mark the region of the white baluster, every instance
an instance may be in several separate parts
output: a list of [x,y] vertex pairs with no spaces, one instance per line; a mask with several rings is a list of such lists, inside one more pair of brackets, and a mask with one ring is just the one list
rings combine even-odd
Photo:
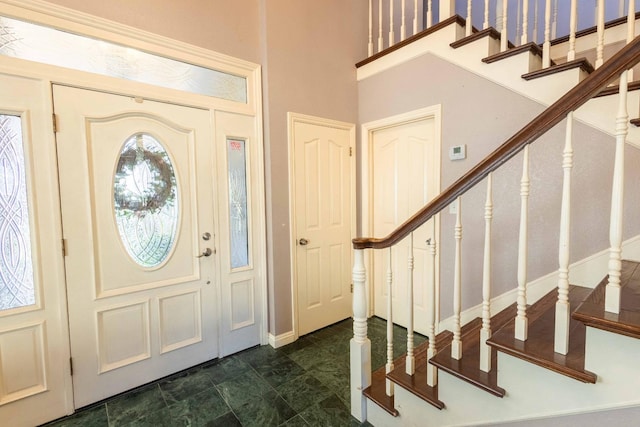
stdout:
[[439,23],[450,17],[454,16],[456,12],[455,11],[455,6],[456,0],[439,0]]
[[472,0],[467,0],[467,13],[465,27],[465,35],[469,37],[472,33]]
[[[628,6],[627,21],[627,45],[635,38],[635,0],[628,0],[629,2]],[[633,69],[628,69],[628,80],[629,82],[633,81]]]
[[559,267],[558,290],[558,300],[556,304],[554,351],[561,354],[566,355],[568,351],[569,338],[570,309],[568,296],[569,290],[569,270],[570,248],[570,222],[571,200],[571,173],[573,162],[572,138],[573,134],[573,112],[570,112],[567,117],[565,144],[563,155],[563,184],[560,225],[559,246]]
[[523,0],[522,26],[522,30],[521,43],[523,45],[527,43],[528,43],[528,30],[529,8],[529,4],[528,0]]
[[501,52],[506,51],[508,46],[508,24],[507,20],[508,14],[508,0],[503,0],[502,7],[502,22],[500,46]]
[[576,50],[576,42],[577,20],[577,0],[571,0],[570,11],[570,17],[569,40],[569,48],[567,56],[567,60],[571,61],[575,60]]
[[550,23],[551,15],[551,0],[546,0],[545,5],[545,22],[544,33],[543,52],[542,67],[547,69],[550,65],[550,46],[551,48],[550,39],[550,31],[551,21]]
[[384,49],[383,32],[383,9],[382,0],[378,0],[378,22],[379,26],[378,33],[378,52],[380,52]]
[[367,336],[367,301],[365,285],[366,273],[364,263],[364,252],[361,248],[354,251],[354,261],[353,274],[352,278],[354,287],[353,300],[353,327],[354,335],[350,342],[350,360],[351,414],[357,419],[361,421],[366,420],[366,398],[362,392],[371,385],[371,346],[370,341]]
[[451,357],[459,361],[462,357],[461,324],[461,242],[462,236],[461,209],[461,199],[459,196],[457,200],[457,209],[455,230],[454,234],[455,240],[454,280],[454,287],[453,308],[454,312],[453,316],[454,320],[453,331],[453,338],[451,348]]
[[413,322],[414,314],[414,300],[413,296],[414,278],[414,261],[413,238],[413,231],[409,237],[408,277],[407,302],[407,310],[408,316],[407,323],[407,344],[406,367],[406,373],[409,375],[413,375],[415,371],[414,340]]
[[394,22],[394,0],[389,0],[390,15],[389,18],[389,47],[393,46],[395,43]]
[[429,246],[431,258],[431,272],[429,284],[429,290],[427,306],[428,314],[428,338],[427,361],[427,386],[434,387],[437,383],[437,368],[433,365],[428,363],[428,360],[435,356],[436,352],[436,331],[435,326],[436,318],[435,314],[436,308],[436,238],[436,223],[435,218],[432,218],[432,238],[430,239]]
[[485,0],[484,5],[484,14],[483,29],[486,29],[490,27],[489,16],[489,11],[490,7],[489,4],[489,0]]
[[[394,369],[393,348],[393,290],[392,253],[392,249],[390,246],[389,251],[387,277],[387,353],[386,374],[390,373]],[[388,379],[386,379],[386,394],[389,396],[393,396],[394,392],[394,383]]]
[[402,13],[401,22],[401,31],[400,38],[401,36],[401,41],[405,40],[406,36],[406,20],[405,16],[406,8],[406,0],[401,0],[401,15]]
[[491,336],[491,241],[491,230],[493,213],[492,190],[492,174],[490,173],[487,178],[487,192],[485,206],[485,236],[483,266],[483,288],[482,292],[483,296],[482,313],[482,328],[480,332],[480,369],[485,372],[491,371],[491,348],[486,342]]
[[554,0],[554,9],[552,21],[551,34],[551,39],[553,40],[557,38],[558,8],[558,0]]
[[521,180],[521,211],[519,237],[518,264],[518,268],[517,315],[515,321],[515,338],[519,340],[526,341],[528,334],[528,321],[526,313],[527,297],[526,298],[528,249],[528,202],[530,182],[529,175],[529,147],[527,144],[524,149],[523,162],[523,172]]
[[534,9],[534,23],[533,28],[532,41],[537,44],[538,42],[539,28],[538,28],[539,6],[539,0],[535,0]]
[[599,68],[603,64],[604,60],[603,54],[604,48],[604,35],[605,13],[605,4],[604,0],[597,0],[597,39],[596,56],[595,69]]
[[413,33],[414,35],[418,33],[418,1],[416,0],[414,0],[414,9],[413,28]]
[[426,27],[427,29],[431,27],[433,24],[433,17],[432,4],[432,0],[428,0],[427,4],[428,10],[427,8],[426,21]]
[[616,145],[611,206],[610,231],[610,255],[608,265],[609,277],[605,295],[605,312],[620,313],[621,267],[623,212],[624,174],[624,158],[625,142],[628,131],[628,123],[627,100],[628,83],[627,70],[621,74],[619,93],[619,106],[616,121]]
[[520,34],[522,13],[521,8],[521,1],[519,0],[517,1],[516,20],[516,30],[514,39],[517,43],[518,39],[521,38],[521,32]]
[[368,56],[372,56],[373,54],[373,19],[372,4],[372,0],[369,0],[369,23],[368,44]]
[[496,19],[494,28],[498,31],[502,32],[503,24],[502,20],[503,18],[503,4],[502,0],[495,0],[495,13]]

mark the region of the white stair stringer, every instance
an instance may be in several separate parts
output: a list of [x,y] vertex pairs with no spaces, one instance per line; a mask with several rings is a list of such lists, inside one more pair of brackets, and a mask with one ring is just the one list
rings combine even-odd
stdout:
[[[426,54],[432,54],[473,73],[531,99],[545,106],[549,106],[572,88],[588,74],[579,68],[571,69],[528,81],[523,79],[522,75],[539,68],[539,60],[530,58],[523,61],[506,59],[487,64],[480,59],[491,55],[494,49],[492,43],[496,41],[488,36],[484,37],[491,40],[483,43],[481,39],[455,49],[449,44],[464,37],[464,27],[454,21],[450,25],[362,66],[357,69],[357,79],[362,80],[383,71]],[[594,98],[576,111],[574,117],[582,122],[613,136],[615,135],[615,120],[604,120],[594,107],[586,107],[591,103],[599,103],[598,98]],[[626,141],[640,147],[640,129],[630,125]],[[630,110],[630,119],[634,118],[631,113],[638,104],[633,100],[629,101]],[[471,54],[469,49],[478,49],[477,53]],[[617,99],[616,95],[602,98]],[[613,111],[614,116],[618,106]]]
[[443,410],[436,409],[401,387],[395,388],[395,406],[399,413],[399,417],[392,417],[374,403],[368,401],[368,421],[377,427],[384,426],[394,427],[465,426],[490,425],[504,422],[556,417],[581,413],[615,409],[640,405],[640,365],[637,361],[637,356],[640,352],[640,340],[587,327],[586,369],[598,375],[597,384],[585,384],[503,353],[498,352],[499,386],[506,390],[506,395],[502,398],[491,395],[444,372],[439,373],[439,399],[446,404]]

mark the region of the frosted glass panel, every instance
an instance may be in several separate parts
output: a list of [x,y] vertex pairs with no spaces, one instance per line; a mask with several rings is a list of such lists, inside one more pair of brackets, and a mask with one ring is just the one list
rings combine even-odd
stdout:
[[31,247],[31,239],[25,168],[25,160],[22,136],[21,117],[0,114],[0,310],[22,307],[35,304],[35,296]]
[[69,33],[38,25],[0,16],[0,55],[8,56],[145,83],[244,103],[247,103],[247,85],[244,77],[234,75],[173,60],[115,44]]
[[175,243],[179,212],[177,184],[171,160],[162,145],[153,136],[146,134],[137,134],[128,139],[125,143],[119,157],[114,178],[114,214],[121,240],[127,252],[136,263],[143,267],[154,267],[159,265],[168,257]]
[[246,158],[245,141],[237,139],[227,139],[228,156],[229,190],[230,228],[231,262],[231,268],[238,268],[247,266],[249,262],[248,235],[247,195],[246,172]]

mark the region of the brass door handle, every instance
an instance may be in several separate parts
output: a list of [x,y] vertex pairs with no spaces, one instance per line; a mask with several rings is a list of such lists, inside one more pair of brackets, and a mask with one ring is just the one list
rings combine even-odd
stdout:
[[304,246],[308,245],[309,241],[307,239],[303,238],[301,238],[298,243],[300,244],[298,245]]
[[199,258],[204,257],[208,257],[212,254],[212,250],[209,248],[207,248],[199,255],[195,257]]

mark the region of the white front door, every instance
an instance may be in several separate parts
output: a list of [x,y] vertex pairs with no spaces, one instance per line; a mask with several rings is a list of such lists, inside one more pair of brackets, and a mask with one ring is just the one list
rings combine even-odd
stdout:
[[66,243],[66,265],[70,337],[73,362],[73,386],[75,408],[83,406],[218,356],[218,297],[215,280],[215,238],[213,203],[213,139],[210,111],[62,86],[54,86],[53,93],[56,116],[63,229]]
[[[372,183],[372,211],[373,237],[385,237],[420,209],[439,192],[439,144],[434,137],[434,118],[426,118],[394,126],[386,127],[373,132],[372,149],[373,162]],[[433,238],[433,219],[413,232],[414,282],[414,330],[425,334],[428,323],[427,302],[427,288],[431,275],[431,257],[426,240]],[[408,315],[408,283],[409,279],[408,260],[410,253],[410,239],[406,238],[392,248],[393,306],[393,322],[407,327]],[[388,296],[386,280],[389,263],[388,250],[374,252],[373,278],[375,297],[375,315],[387,319],[387,302]]]
[[293,150],[292,183],[295,204],[292,221],[295,225],[294,241],[297,294],[298,335],[303,335],[349,317],[352,312],[351,273],[351,247],[353,212],[353,182],[352,169],[353,125],[336,123],[294,116],[290,123],[290,146]]
[[66,327],[66,308],[64,296],[64,270],[58,197],[55,144],[51,126],[51,112],[48,101],[49,87],[45,82],[24,78],[1,75],[0,80],[0,424],[6,426],[34,426],[65,415],[72,411],[68,337]]

